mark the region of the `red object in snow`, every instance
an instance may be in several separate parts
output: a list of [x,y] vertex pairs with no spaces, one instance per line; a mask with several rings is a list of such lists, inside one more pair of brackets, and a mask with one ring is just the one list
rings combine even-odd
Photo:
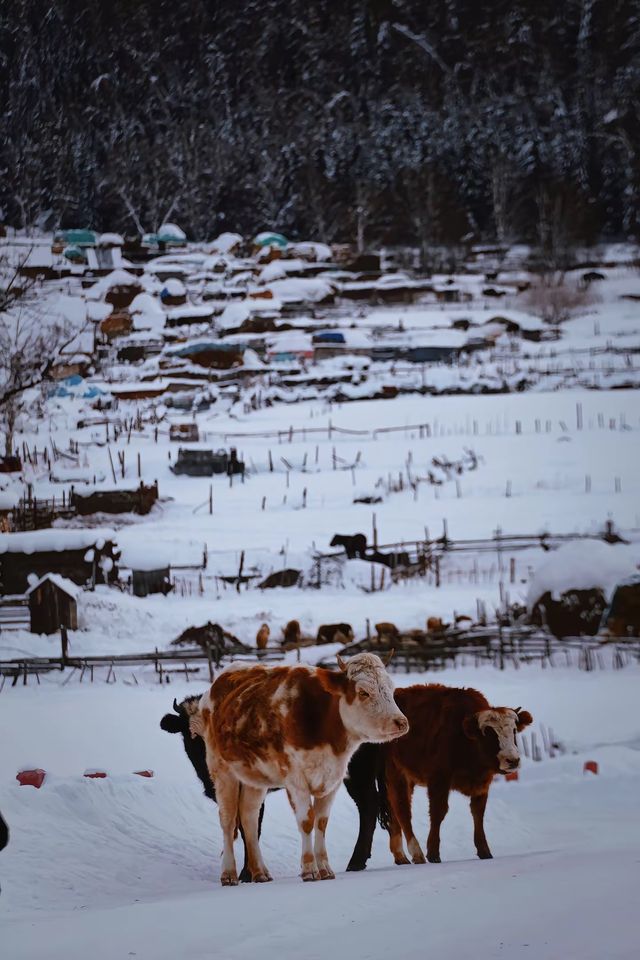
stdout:
[[144,770],[140,770],[134,771],[134,774],[142,777],[149,778],[154,778],[154,772],[148,768]]
[[19,771],[16,778],[21,785],[30,785],[39,789],[42,785],[46,776],[46,772],[40,768]]
[[107,773],[105,771],[97,770],[88,770],[84,772],[83,776],[87,778],[98,779],[102,779],[107,777]]
[[584,764],[583,773],[590,772],[596,775],[598,774],[598,763],[595,761],[586,761]]
[[519,777],[519,774],[517,770],[505,774],[505,780],[508,781],[518,781]]

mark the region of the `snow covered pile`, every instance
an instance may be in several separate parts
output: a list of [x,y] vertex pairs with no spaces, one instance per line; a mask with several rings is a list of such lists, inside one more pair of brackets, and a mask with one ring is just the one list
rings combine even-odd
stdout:
[[531,613],[539,598],[549,591],[553,600],[559,599],[562,594],[570,590],[580,590],[601,589],[609,599],[617,583],[633,574],[640,567],[640,550],[638,545],[612,545],[598,541],[576,541],[558,548],[538,567],[530,581],[527,593],[527,607]]

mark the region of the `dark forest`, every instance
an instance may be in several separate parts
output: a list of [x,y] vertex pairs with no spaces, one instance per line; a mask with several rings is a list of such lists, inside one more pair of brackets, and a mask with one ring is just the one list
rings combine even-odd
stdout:
[[1,141],[0,217],[16,228],[82,226],[131,232],[151,230],[167,219],[178,221],[192,239],[205,239],[227,228],[244,232],[273,227],[290,236],[369,244],[410,243],[424,247],[470,241],[527,241],[546,249],[637,235],[640,182],[640,2],[633,0],[365,0],[63,0],[3,0],[0,28]]

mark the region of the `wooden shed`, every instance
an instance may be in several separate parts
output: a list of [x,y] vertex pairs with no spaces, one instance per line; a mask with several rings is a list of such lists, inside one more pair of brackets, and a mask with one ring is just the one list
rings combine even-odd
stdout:
[[30,629],[32,633],[43,634],[53,634],[58,632],[61,626],[74,630],[78,628],[77,607],[77,598],[81,589],[73,582],[61,576],[49,573],[44,575],[25,592],[28,598],[30,615]]
[[146,485],[141,481],[138,486],[106,487],[101,488],[89,487],[85,490],[72,487],[70,497],[70,503],[79,515],[83,516],[101,512],[112,514],[127,513],[148,514],[158,498],[158,486],[157,481],[150,485]]
[[144,570],[132,569],[132,591],[135,596],[140,597],[144,597],[150,594],[161,593],[165,595],[169,593],[173,588],[170,577],[170,568],[168,566],[156,569]]
[[115,532],[111,530],[91,529],[57,529],[53,528],[19,533],[0,533],[0,594],[24,594],[30,585],[30,576],[42,577],[49,573],[56,573],[78,584],[110,583],[117,579],[119,550],[115,545]]

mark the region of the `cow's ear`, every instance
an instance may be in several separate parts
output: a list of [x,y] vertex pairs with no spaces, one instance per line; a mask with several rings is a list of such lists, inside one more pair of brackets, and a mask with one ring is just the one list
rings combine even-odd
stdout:
[[466,736],[470,739],[479,739],[481,732],[479,727],[477,714],[473,714],[464,718],[463,723],[463,730]]
[[160,723],[161,728],[166,731],[172,733],[181,733],[183,728],[182,725],[182,719],[180,716],[172,714],[165,714],[161,720]]
[[533,721],[533,717],[528,711],[519,709],[517,712],[518,721],[517,719],[517,731],[519,732],[523,730],[526,726],[530,725]]

